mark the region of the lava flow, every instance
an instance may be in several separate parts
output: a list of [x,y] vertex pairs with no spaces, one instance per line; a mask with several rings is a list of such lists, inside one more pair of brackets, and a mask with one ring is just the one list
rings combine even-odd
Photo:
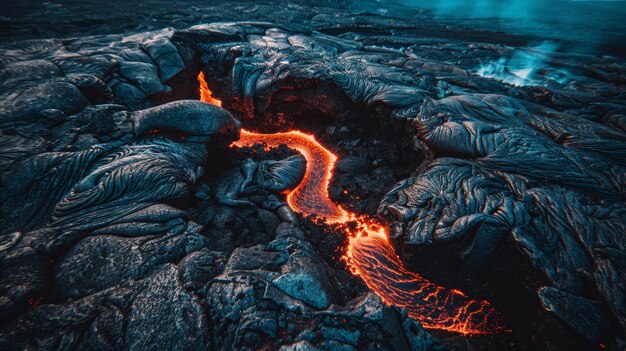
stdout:
[[208,84],[206,82],[205,77],[203,72],[200,72],[197,78],[200,85],[200,90],[199,88],[200,96],[200,100],[220,107],[222,106],[222,104],[221,100],[217,99],[212,96],[212,91],[208,88]]
[[[242,130],[240,137],[232,146],[239,147],[261,144],[268,148],[272,148],[284,145],[297,151],[303,155],[307,163],[305,174],[301,183],[287,195],[287,202],[293,210],[306,216],[314,216],[331,225],[337,225],[349,238],[349,243],[344,257],[352,273],[361,277],[368,287],[373,291],[387,304],[397,306],[406,310],[410,316],[419,321],[427,328],[442,329],[467,335],[488,334],[506,331],[502,317],[488,302],[468,299],[460,290],[450,290],[430,282],[419,275],[411,272],[406,269],[389,241],[387,228],[375,219],[349,212],[330,200],[328,189],[337,157],[317,142],[313,136],[298,131],[270,134],[263,134]],[[220,101],[212,97],[202,74],[198,78],[201,88],[201,100],[207,102]]]

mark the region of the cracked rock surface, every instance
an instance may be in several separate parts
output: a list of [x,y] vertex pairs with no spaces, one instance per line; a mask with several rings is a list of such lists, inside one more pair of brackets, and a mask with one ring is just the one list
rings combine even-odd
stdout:
[[[625,259],[626,239],[626,68],[621,58],[553,52],[529,84],[510,85],[505,77],[479,76],[479,66],[522,51],[536,54],[525,38],[449,29],[424,17],[402,18],[314,6],[303,2],[280,9],[268,4],[215,5],[184,9],[125,34],[87,33],[62,39],[15,40],[0,47],[0,349],[397,350],[481,349],[591,349],[601,344],[618,351],[626,345]],[[340,156],[330,191],[334,200],[351,209],[387,219],[396,246],[450,255],[471,271],[496,271],[503,265],[517,276],[537,320],[512,321],[513,335],[486,342],[427,331],[403,311],[385,304],[345,270],[339,258],[346,242],[293,213],[282,195],[301,181],[306,164],[303,158],[291,150],[229,149],[242,127],[266,132],[296,128],[309,131]],[[203,72],[212,91],[223,103],[224,109],[198,101],[198,72]],[[500,295],[494,304],[505,309],[517,302]],[[409,265],[420,256],[400,255]],[[567,79],[552,79],[559,72],[567,72]],[[505,260],[512,251],[519,259]]]

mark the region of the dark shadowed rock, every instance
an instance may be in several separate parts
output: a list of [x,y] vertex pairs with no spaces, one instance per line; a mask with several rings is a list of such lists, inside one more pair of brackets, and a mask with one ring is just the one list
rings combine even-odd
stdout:
[[[620,58],[555,52],[524,84],[511,85],[506,78],[481,76],[480,66],[507,61],[517,53],[533,53],[527,38],[440,25],[421,12],[403,18],[302,5],[302,1],[278,8],[273,4],[207,4],[171,9],[169,3],[120,14],[112,22],[100,5],[93,2],[83,16],[59,22],[54,17],[82,9],[84,5],[37,4],[38,15],[4,19],[6,37],[73,37],[69,39],[22,40],[0,46],[0,349],[135,349],[438,350],[443,347],[414,320],[366,290],[335,257],[344,252],[343,241],[295,214],[281,193],[298,185],[307,166],[301,156],[279,150],[230,150],[225,147],[238,137],[241,126],[260,131],[301,129],[311,133],[340,157],[329,193],[346,208],[371,215],[378,205],[395,241],[408,252],[417,247],[436,257],[427,275],[453,275],[458,267],[447,254],[457,255],[469,274],[461,281],[508,311],[524,302],[520,316],[511,315],[513,333],[485,339],[456,337],[464,348],[591,349],[600,344],[623,350],[626,322],[624,242],[626,159],[624,64]],[[196,75],[201,71],[224,109],[198,101]],[[489,274],[502,271],[523,300],[514,300]],[[422,255],[399,255],[409,265],[430,260]],[[472,275],[483,274],[486,281],[473,285]],[[118,26],[126,34],[105,34]],[[22,28],[44,28],[30,33]]]

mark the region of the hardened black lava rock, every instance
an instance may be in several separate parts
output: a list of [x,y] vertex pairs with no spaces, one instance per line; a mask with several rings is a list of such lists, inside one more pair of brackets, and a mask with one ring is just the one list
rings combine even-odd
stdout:
[[[180,9],[125,34],[88,33],[67,39],[16,40],[0,46],[0,349],[128,349],[435,350],[443,347],[485,349],[590,349],[602,345],[617,351],[625,347],[626,316],[625,289],[626,68],[620,58],[537,51],[524,38],[447,28],[419,15],[411,19],[293,4],[277,10],[274,5],[244,3]],[[388,306],[358,283],[338,260],[342,240],[323,237],[287,206],[281,193],[299,183],[306,165],[302,157],[290,151],[236,150],[227,147],[243,127],[264,131],[305,129],[340,156],[329,193],[346,208],[387,218],[397,246],[422,248],[458,257],[470,271],[506,270],[524,278],[509,284],[528,292],[532,317],[512,325],[513,336],[495,337],[495,346],[475,338],[434,338],[404,312]],[[515,54],[538,55],[544,64],[524,79],[505,67],[501,74],[485,74],[484,66],[503,64]],[[225,109],[198,102],[197,74],[201,72]],[[496,308],[516,304],[494,290]],[[520,259],[503,260],[503,256],[514,251]],[[153,26],[174,21],[174,29]]]

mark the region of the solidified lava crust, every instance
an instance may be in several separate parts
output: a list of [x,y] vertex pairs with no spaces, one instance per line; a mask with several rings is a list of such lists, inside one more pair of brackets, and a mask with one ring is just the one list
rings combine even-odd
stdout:
[[147,349],[242,350],[622,350],[626,348],[625,250],[626,224],[626,66],[617,46],[610,55],[571,51],[582,43],[500,32],[475,21],[476,27],[401,5],[344,1],[331,7],[316,1],[293,1],[286,5],[244,2],[208,4],[145,0],[140,7],[112,0],[104,6],[90,1],[33,4],[19,9],[22,19],[3,11],[0,27],[11,29],[0,36],[0,350],[141,350]]

